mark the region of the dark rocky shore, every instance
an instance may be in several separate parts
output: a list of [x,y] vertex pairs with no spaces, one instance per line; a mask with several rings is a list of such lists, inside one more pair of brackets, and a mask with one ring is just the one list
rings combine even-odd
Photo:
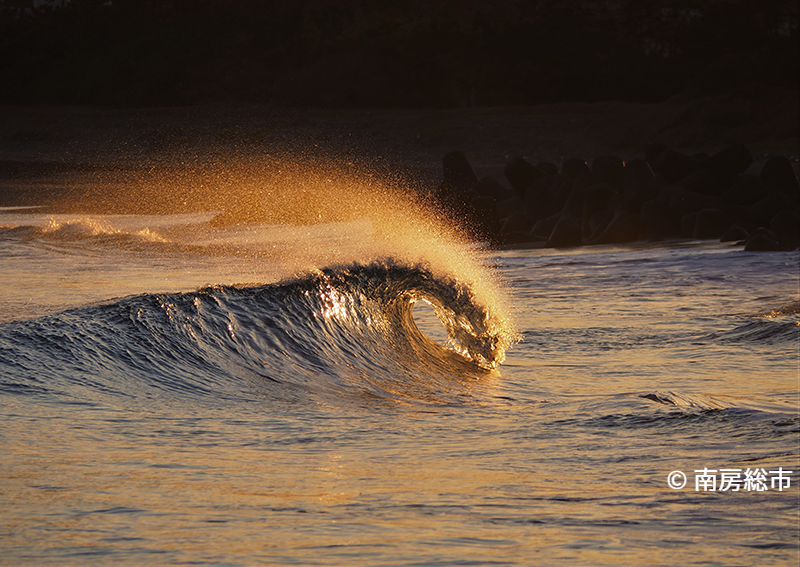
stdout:
[[581,159],[568,159],[559,165],[545,161],[534,164],[520,156],[507,161],[503,170],[505,184],[491,175],[478,177],[462,151],[450,152],[443,157],[443,178],[436,193],[439,204],[450,215],[456,218],[478,239],[486,239],[498,247],[517,246],[572,247],[587,244],[616,244],[642,240],[655,241],[675,238],[712,239],[742,243],[747,251],[796,250],[800,244],[800,186],[790,160],[783,156],[771,157],[757,174],[745,173],[754,161],[751,151],[744,144],[735,144],[711,155],[704,153],[689,155],[668,148],[662,143],[650,143],[644,150],[644,158],[625,161],[617,155],[601,155],[588,162]]

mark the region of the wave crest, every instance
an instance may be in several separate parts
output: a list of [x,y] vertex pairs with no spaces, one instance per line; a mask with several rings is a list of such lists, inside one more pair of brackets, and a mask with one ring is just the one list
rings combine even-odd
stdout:
[[[137,296],[98,306],[70,310],[57,315],[0,326],[0,349],[9,355],[2,358],[16,361],[13,367],[0,363],[0,375],[16,383],[49,384],[58,392],[74,386],[89,386],[95,390],[140,396],[142,388],[186,392],[204,396],[238,397],[256,392],[286,398],[305,394],[329,398],[343,391],[391,399],[410,399],[441,402],[466,393],[502,361],[506,350],[516,339],[515,331],[493,306],[480,302],[469,284],[438,275],[423,267],[390,261],[320,270],[284,282],[253,287],[213,286],[195,292]],[[441,345],[422,333],[414,321],[413,306],[418,300],[431,303],[448,333],[448,345]],[[63,373],[63,361],[69,361],[70,369]]]

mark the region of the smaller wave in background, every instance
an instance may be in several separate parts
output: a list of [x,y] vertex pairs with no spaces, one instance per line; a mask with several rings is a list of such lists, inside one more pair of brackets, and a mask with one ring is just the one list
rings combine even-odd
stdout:
[[732,329],[710,335],[705,338],[728,343],[746,343],[772,345],[790,344],[796,347],[800,340],[800,301],[793,301],[776,308],[766,311],[760,311],[739,315],[746,320]]
[[619,394],[582,405],[580,413],[588,416],[561,420],[559,424],[594,430],[616,430],[621,433],[645,436],[662,433],[680,437],[683,431],[696,435],[698,427],[718,440],[746,440],[760,443],[766,440],[789,439],[800,432],[800,419],[795,408],[790,403],[770,402],[754,402],[748,399],[710,396],[706,394],[669,391],[654,391],[641,394]]
[[190,214],[157,216],[115,215],[48,215],[26,214],[7,214],[0,216],[0,239],[27,242],[35,241],[88,243],[115,242],[122,244],[128,241],[142,240],[148,242],[167,242],[173,240],[170,236],[179,227],[183,231],[190,227],[203,225],[213,218],[213,213],[194,213]]
[[51,219],[47,225],[22,225],[11,227],[0,227],[0,238],[14,238],[20,242],[27,243],[38,241],[45,243],[81,244],[92,245],[130,245],[154,243],[164,243],[168,241],[156,231],[146,227],[136,230],[129,230],[114,228],[111,224],[100,219],[86,218],[62,220]]
[[733,406],[731,404],[711,397],[698,394],[691,394],[671,392],[653,392],[641,396],[642,398],[657,402],[664,405],[682,408],[688,408],[700,410],[714,410],[727,408]]
[[789,315],[796,315],[800,314],[800,301],[792,301],[778,308],[769,311],[750,313],[752,314],[746,314],[747,317],[764,318],[776,318]]

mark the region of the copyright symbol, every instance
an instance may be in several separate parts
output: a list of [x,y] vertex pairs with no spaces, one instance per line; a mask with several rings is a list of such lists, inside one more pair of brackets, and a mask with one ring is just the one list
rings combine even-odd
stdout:
[[687,482],[687,478],[685,474],[681,471],[676,470],[671,472],[668,476],[668,485],[673,489],[678,490],[684,488]]

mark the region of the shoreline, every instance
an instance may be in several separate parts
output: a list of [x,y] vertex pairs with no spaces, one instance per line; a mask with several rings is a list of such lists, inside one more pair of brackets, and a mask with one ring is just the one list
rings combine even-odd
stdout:
[[[301,190],[305,178],[330,176],[340,185],[371,178],[381,186],[394,186],[416,199],[440,198],[444,158],[457,152],[463,155],[479,180],[490,176],[526,201],[524,188],[510,187],[505,172],[511,160],[522,158],[532,164],[547,163],[561,170],[568,161],[592,164],[597,157],[613,156],[624,163],[644,161],[646,145],[656,145],[685,156],[713,155],[736,144],[744,145],[752,157],[741,173],[757,177],[766,162],[778,156],[786,159],[796,175],[800,174],[800,142],[797,92],[778,89],[740,89],[727,94],[702,97],[679,96],[654,104],[615,102],[546,104],[541,106],[450,109],[309,109],[251,105],[213,105],[189,107],[126,109],[38,106],[30,107],[0,107],[0,207],[40,207],[36,212],[87,214],[163,214],[226,210],[222,223],[282,221],[281,210]],[[327,193],[311,186],[304,202],[335,210]],[[266,203],[261,195],[276,187],[289,195]],[[445,205],[441,213],[455,219],[460,216]],[[288,168],[294,172],[290,182],[285,181]],[[515,238],[527,238],[514,228]],[[516,245],[500,240],[496,246]]]

